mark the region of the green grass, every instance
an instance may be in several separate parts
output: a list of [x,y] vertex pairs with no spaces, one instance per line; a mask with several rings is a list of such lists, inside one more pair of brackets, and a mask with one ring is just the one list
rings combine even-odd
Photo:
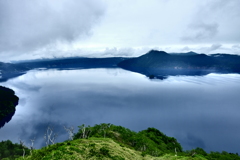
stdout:
[[[34,150],[32,154],[25,157],[24,159],[37,160],[75,160],[122,160],[204,160],[208,159],[215,160],[240,160],[238,153],[230,153],[223,151],[221,153],[215,152],[206,153],[203,149],[198,147],[192,150],[188,151],[183,151],[181,146],[175,138],[167,136],[158,130],[154,128],[149,128],[145,130],[139,132],[135,132],[123,127],[109,124],[100,124],[93,127],[87,127],[83,125],[79,127],[79,131],[75,135],[73,141],[67,141],[48,146],[38,150]],[[23,157],[20,157],[19,160],[23,160]],[[177,152],[177,155],[174,153]]]
[[[143,156],[142,152],[134,150],[124,146],[117,143],[111,139],[107,138],[91,138],[87,139],[80,139],[59,143],[34,151],[32,155],[25,157],[24,159],[43,160],[75,160],[73,159],[80,160],[96,160],[100,159],[105,160],[168,160],[172,159],[191,160],[191,159],[198,160],[204,160],[203,158],[199,158],[195,157],[193,158],[177,156],[169,154],[159,157],[153,157],[149,155]],[[21,157],[19,160],[21,160],[24,158]]]

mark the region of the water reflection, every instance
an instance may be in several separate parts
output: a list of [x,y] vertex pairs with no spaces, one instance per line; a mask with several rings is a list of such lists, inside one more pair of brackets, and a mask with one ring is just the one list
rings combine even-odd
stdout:
[[102,123],[110,123],[124,126],[136,131],[142,130],[148,127],[154,127],[160,130],[169,136],[175,136],[185,149],[191,149],[197,147],[201,147],[208,151],[220,151],[225,150],[231,152],[239,152],[240,144],[239,145],[240,138],[238,134],[240,130],[239,122],[240,118],[238,114],[240,101],[239,97],[240,91],[240,75],[235,74],[223,75],[212,74],[202,77],[190,77],[186,76],[170,77],[162,81],[158,80],[151,80],[141,74],[130,72],[120,69],[90,69],[86,70],[53,70],[39,71],[33,70],[24,75],[0,84],[12,88],[20,99],[16,112],[11,121],[0,130],[0,140],[10,139],[16,143],[19,138],[24,139],[26,143],[30,143],[30,139],[36,137],[35,147],[39,147],[45,144],[43,137],[47,125],[50,124],[55,127],[55,131],[59,134],[57,141],[67,140],[67,134],[64,130],[63,125],[68,126],[74,126],[76,131],[78,125],[84,124],[91,125]]

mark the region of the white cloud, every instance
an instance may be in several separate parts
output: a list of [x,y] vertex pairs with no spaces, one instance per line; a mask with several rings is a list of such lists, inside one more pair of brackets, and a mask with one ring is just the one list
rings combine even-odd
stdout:
[[238,43],[240,40],[240,35],[237,28],[240,28],[240,9],[239,11],[240,1],[238,0],[233,0],[229,1],[223,0],[206,0],[200,1],[196,0],[193,2],[197,2],[196,10],[192,14],[192,19],[184,31],[182,36],[182,40],[186,41],[191,41],[196,44],[197,43],[234,43]]
[[211,23],[207,24],[202,22],[197,22],[199,23],[189,25],[189,28],[187,33],[186,34],[188,35],[184,35],[182,39],[187,41],[191,41],[196,42],[203,41],[207,39],[207,40],[212,38],[217,35],[218,31],[218,24],[216,23]]
[[[78,0],[37,0],[33,1],[27,0],[11,0],[7,1],[0,1],[0,55],[1,61],[5,60],[28,59],[46,57],[77,56],[94,56],[98,57],[103,56],[137,56],[152,49],[164,50],[168,52],[196,51],[206,53],[221,52],[234,53],[239,54],[238,49],[232,45],[239,45],[240,39],[240,12],[239,8],[240,4],[240,0],[233,0],[229,1],[221,0],[142,0],[135,1],[119,0]],[[222,45],[215,49],[217,43]]]
[[105,9],[101,2],[102,1],[88,0],[42,0],[10,0],[6,1],[0,1],[0,53],[5,54],[9,52],[17,53],[21,54],[21,53],[35,50],[57,42],[66,42],[70,43],[81,38],[90,34],[92,26],[94,25],[103,14]]

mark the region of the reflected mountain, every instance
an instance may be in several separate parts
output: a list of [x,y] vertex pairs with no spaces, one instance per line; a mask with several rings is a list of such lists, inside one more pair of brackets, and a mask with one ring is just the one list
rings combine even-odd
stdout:
[[54,69],[63,70],[80,69],[101,68],[118,68],[117,64],[122,61],[128,59],[128,58],[117,57],[107,58],[91,58],[71,57],[73,58],[51,59],[45,59],[39,60],[25,61],[13,63],[6,63],[0,62],[0,82],[3,82],[8,80],[9,79],[25,74],[27,71],[35,69]]
[[6,63],[0,62],[0,82],[2,82],[6,81],[11,78],[17,77],[26,73],[27,70],[28,72],[28,69],[22,65],[20,64]]
[[152,50],[146,54],[139,57],[125,60],[119,63],[118,66],[124,69],[135,72],[140,73],[145,75],[151,79],[157,78],[158,79],[165,79],[169,76],[182,76],[180,75],[189,76],[203,76],[212,73],[226,74],[227,73],[240,73],[240,56],[236,55],[222,54],[215,54],[211,55],[199,54],[193,52],[189,52],[184,54],[176,54],[178,53],[169,54],[163,51]]
[[0,86],[0,128],[4,126],[4,125],[10,121],[15,112],[15,108],[18,104],[18,102],[19,98],[15,95],[14,91],[8,88]]
[[63,70],[70,69],[80,69],[99,68],[114,68],[118,67],[117,64],[122,61],[128,59],[126,58],[119,57],[103,58],[87,58],[75,57],[71,57],[73,58],[54,59],[37,60],[25,62],[16,63],[24,68],[26,68],[29,70],[38,68],[55,69]]
[[0,82],[7,81],[8,79],[16,77],[26,73],[28,71],[34,69],[53,69],[64,70],[79,69],[102,68],[117,68],[119,67],[131,71],[143,74],[152,79],[156,78],[161,80],[165,79],[169,76],[176,76],[180,75],[191,76],[203,76],[212,73],[219,73],[223,74],[230,73],[240,73],[240,56],[236,55],[222,54],[215,54],[211,55],[199,54],[194,52],[180,53],[173,53],[169,54],[163,51],[150,50],[151,51],[139,57],[131,58],[122,57],[100,58],[89,58],[77,57],[54,59],[43,59],[39,60],[25,61],[13,63],[4,63],[0,62]]

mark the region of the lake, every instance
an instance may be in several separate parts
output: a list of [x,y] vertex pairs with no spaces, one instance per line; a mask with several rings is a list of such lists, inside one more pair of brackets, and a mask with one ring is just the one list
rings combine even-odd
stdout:
[[76,132],[81,124],[92,125],[103,123],[109,123],[123,126],[135,131],[145,130],[149,127],[155,127],[168,136],[175,137],[181,144],[184,150],[189,150],[197,147],[201,147],[207,151],[226,151],[236,153],[240,153],[240,123],[239,125],[240,117],[239,113],[240,103],[240,75],[236,74],[211,74],[204,76],[171,76],[164,80],[150,79],[143,75],[117,68],[115,69],[106,69],[60,70],[32,70],[23,75],[7,81],[0,83],[0,85],[13,89],[20,100],[15,113],[10,122],[0,129],[0,140],[5,140],[9,139],[14,142],[19,142],[19,139],[25,140],[25,144],[30,144],[30,139],[37,138],[33,147],[38,148],[45,145],[44,136],[45,131],[48,125],[54,126],[54,131],[58,134],[57,141],[60,142],[68,139],[68,135],[62,126],[74,126]]

